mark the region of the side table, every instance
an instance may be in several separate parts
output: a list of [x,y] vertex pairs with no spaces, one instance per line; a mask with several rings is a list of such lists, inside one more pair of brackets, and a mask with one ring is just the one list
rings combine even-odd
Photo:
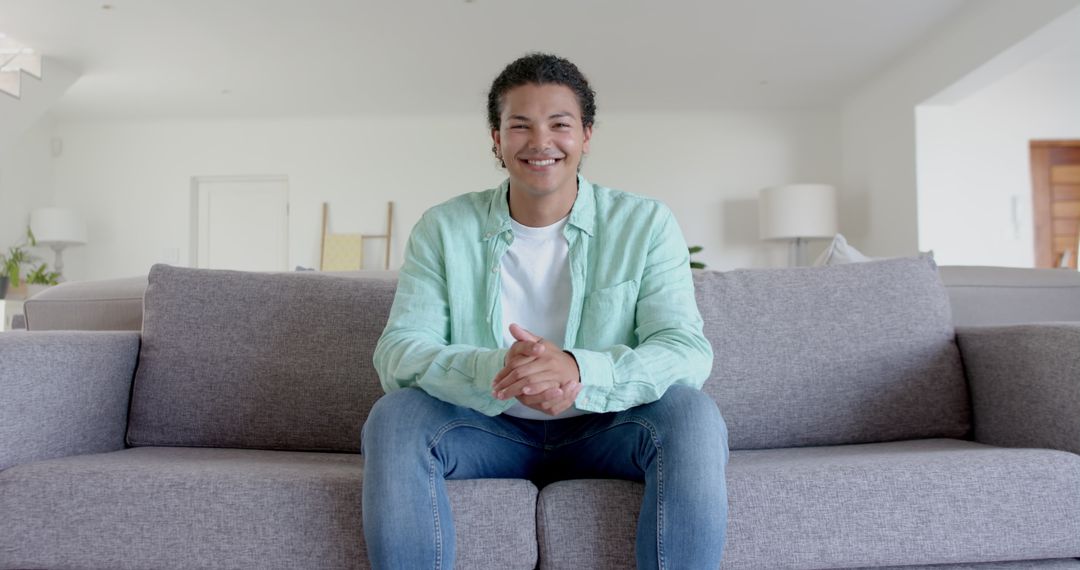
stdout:
[[23,312],[23,300],[0,299],[0,331],[8,331],[12,330],[12,317]]

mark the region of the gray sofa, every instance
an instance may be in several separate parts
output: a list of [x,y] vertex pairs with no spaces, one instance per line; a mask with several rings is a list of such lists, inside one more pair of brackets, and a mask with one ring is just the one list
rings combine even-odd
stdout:
[[[991,323],[1076,319],[1080,291],[1074,275],[1026,270],[955,269],[948,289],[930,260],[893,259],[845,266],[696,273],[697,299],[717,358],[705,391],[715,398],[728,423],[732,453],[728,473],[730,524],[723,568],[922,568],[1080,568],[1080,363],[1080,323],[1046,323],[954,328],[954,314]],[[260,274],[154,267],[140,291],[139,331],[46,331],[47,297],[25,305],[30,331],[0,333],[0,568],[367,568],[360,517],[363,457],[358,454],[360,427],[381,390],[370,361],[393,297],[393,274],[340,276],[307,273]],[[459,568],[628,568],[633,566],[634,527],[643,487],[634,481],[567,480],[539,489],[525,480],[463,480],[448,482],[458,535]],[[102,286],[70,284],[51,293],[69,295],[67,313],[85,316],[78,290]]]

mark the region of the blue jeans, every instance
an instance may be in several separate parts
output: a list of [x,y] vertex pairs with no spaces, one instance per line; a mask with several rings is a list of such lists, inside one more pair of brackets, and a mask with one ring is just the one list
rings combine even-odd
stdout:
[[455,535],[445,481],[449,479],[519,478],[532,480],[538,487],[563,479],[604,478],[644,481],[645,491],[636,534],[637,568],[703,569],[719,567],[726,533],[727,509],[725,470],[728,456],[726,427],[714,400],[697,389],[674,384],[659,401],[622,411],[546,421],[521,419],[505,415],[492,417],[438,400],[417,388],[397,390],[378,400],[364,425],[362,439],[365,467],[363,487],[363,528],[372,569],[452,569],[455,557]]

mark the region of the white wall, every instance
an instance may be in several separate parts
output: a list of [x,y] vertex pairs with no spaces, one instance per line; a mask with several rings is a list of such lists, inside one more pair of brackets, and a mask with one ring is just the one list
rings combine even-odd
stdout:
[[915,108],[1006,50],[1070,11],[1076,12],[1080,0],[1042,0],[1019,3],[1011,0],[985,0],[973,4],[937,33],[851,96],[844,105],[842,119],[842,154],[843,182],[840,187],[841,217],[848,220],[851,242],[871,256],[912,255],[919,247],[917,197]]
[[1043,63],[1036,61],[954,105],[922,106],[917,110],[919,243],[921,249],[933,249],[938,262],[943,264],[1033,267],[1035,262],[1029,141],[1033,139],[1080,139],[1080,60],[1071,65]]
[[[6,149],[0,152],[0,253],[6,253],[7,249],[24,238],[31,211],[37,207],[49,205],[52,197],[53,181],[53,166],[50,147],[53,125],[52,117],[47,114],[12,140]],[[32,251],[52,266],[52,251],[38,247]]]
[[[483,114],[462,116],[355,117],[219,121],[168,121],[140,123],[69,123],[56,126],[65,151],[55,162],[55,202],[82,211],[88,222],[89,244],[65,253],[65,271],[72,280],[97,279],[145,273],[152,263],[169,260],[171,250],[179,252],[180,265],[190,260],[190,185],[192,176],[281,174],[289,176],[291,197],[290,265],[316,266],[318,258],[322,201],[330,201],[332,231],[376,233],[384,229],[386,200],[395,201],[395,234],[391,266],[398,267],[408,231],[427,207],[458,194],[494,186],[505,177],[491,155]],[[763,186],[796,181],[836,183],[839,177],[838,115],[827,110],[676,115],[613,115],[600,117],[584,172],[593,182],[663,199],[674,209],[688,242],[706,247],[700,259],[716,269],[783,263],[784,249],[757,241],[756,191]]]
[[46,57],[42,63],[42,79],[37,79],[23,72],[21,79],[21,96],[17,99],[4,94],[0,99],[0,158],[10,152],[12,145],[20,144],[19,138],[46,116],[49,110],[78,79],[80,75],[59,64],[56,60]]

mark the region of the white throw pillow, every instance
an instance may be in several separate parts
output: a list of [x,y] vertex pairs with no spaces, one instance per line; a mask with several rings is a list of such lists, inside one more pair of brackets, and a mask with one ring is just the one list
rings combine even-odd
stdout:
[[[838,233],[834,237],[831,243],[814,262],[812,266],[828,266],[870,261],[878,259],[887,259],[866,256],[847,242],[843,235]],[[917,257],[924,258],[934,259],[933,250],[925,252],[920,252]]]
[[842,234],[836,234],[830,244],[814,262],[812,266],[820,266],[837,265],[860,262],[870,261],[874,259],[863,254],[848,243]]

